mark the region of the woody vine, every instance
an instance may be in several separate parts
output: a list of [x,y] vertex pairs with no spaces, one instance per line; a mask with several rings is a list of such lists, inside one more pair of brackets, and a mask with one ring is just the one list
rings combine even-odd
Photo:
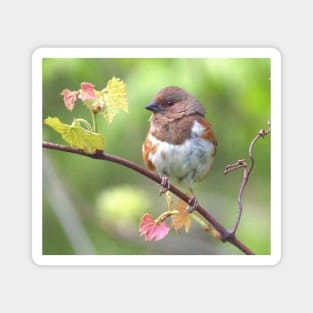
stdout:
[[[89,110],[92,121],[92,126],[87,120],[80,118],[74,119],[71,125],[65,124],[55,117],[53,118],[49,117],[45,119],[45,124],[57,131],[70,146],[62,145],[44,141],[42,144],[43,148],[50,149],[77,154],[95,159],[109,161],[126,167],[138,173],[159,184],[163,183],[161,177],[130,161],[104,152],[104,140],[103,135],[97,132],[97,118],[100,114],[106,120],[111,123],[115,115],[122,111],[128,112],[127,92],[125,84],[118,78],[113,77],[102,90],[96,90],[94,84],[83,82],[79,90],[71,91],[67,89],[63,90],[62,94],[66,108],[72,112],[78,100]],[[237,217],[231,230],[228,230],[218,221],[203,207],[198,203],[194,203],[194,199],[170,183],[166,197],[168,210],[156,218],[147,213],[142,218],[139,228],[140,234],[147,240],[163,240],[168,234],[171,226],[177,231],[181,231],[184,228],[187,233],[190,228],[190,220],[192,219],[197,222],[201,226],[203,230],[209,232],[215,239],[232,244],[248,256],[255,253],[238,239],[236,235],[243,209],[243,194],[251,173],[253,170],[255,163],[253,156],[253,148],[258,140],[270,134],[270,122],[268,122],[268,127],[259,131],[249,145],[248,160],[244,159],[236,162],[225,167],[224,174],[241,169],[243,173],[242,181],[239,189],[237,201],[238,207],[238,212]],[[189,204],[194,206],[194,210],[190,213],[186,210]],[[171,193],[178,197],[178,201],[174,204]],[[167,222],[170,219],[173,221],[170,226]]]

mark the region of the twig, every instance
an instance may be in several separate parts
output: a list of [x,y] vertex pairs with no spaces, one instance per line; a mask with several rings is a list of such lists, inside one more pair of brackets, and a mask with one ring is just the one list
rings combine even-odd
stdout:
[[[45,148],[57,150],[81,155],[96,159],[106,160],[111,162],[116,163],[133,170],[145,176],[159,184],[161,183],[161,178],[153,173],[138,165],[122,158],[112,155],[106,153],[102,151],[97,151],[92,154],[87,153],[83,150],[63,145],[47,142],[43,142],[42,145]],[[213,226],[221,235],[221,240],[224,242],[229,242],[246,254],[250,255],[254,254],[251,250],[235,237],[235,235],[222,226],[208,211],[199,205],[195,209],[199,213],[209,222],[213,225]],[[174,194],[180,198],[187,203],[191,200],[189,197],[174,186],[170,184],[168,189]],[[192,206],[195,203],[191,203]]]
[[261,138],[263,138],[270,133],[271,129],[269,121],[268,124],[269,128],[267,130],[261,129],[258,133],[256,137],[252,140],[249,146],[249,158],[251,162],[250,167],[247,167],[247,163],[246,160],[238,160],[236,163],[232,164],[226,166],[224,170],[224,174],[227,174],[231,172],[240,168],[243,168],[243,176],[242,181],[238,195],[237,201],[238,205],[238,212],[236,220],[230,233],[234,236],[236,232],[239,225],[242,213],[243,206],[242,205],[242,198],[244,190],[248,182],[249,177],[254,167],[253,149],[256,142]]

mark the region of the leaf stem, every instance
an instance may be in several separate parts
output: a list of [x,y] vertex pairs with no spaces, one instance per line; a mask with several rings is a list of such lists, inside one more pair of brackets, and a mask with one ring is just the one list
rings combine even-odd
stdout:
[[164,212],[163,212],[155,221],[157,224],[163,222],[169,217],[174,215],[178,213],[178,211],[176,210],[172,210]]
[[91,126],[88,122],[89,121],[84,120],[86,119],[77,118],[79,119],[74,119],[77,121],[81,123],[86,126],[88,130],[92,132],[93,130]]
[[97,121],[97,112],[92,112],[94,111],[90,110],[92,118],[93,124],[93,131],[97,133],[98,132]]

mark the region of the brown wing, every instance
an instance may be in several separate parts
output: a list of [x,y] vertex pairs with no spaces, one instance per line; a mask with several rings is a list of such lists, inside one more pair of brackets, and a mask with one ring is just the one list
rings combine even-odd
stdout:
[[144,143],[143,148],[143,159],[146,166],[149,170],[154,171],[155,171],[155,167],[153,163],[149,160],[149,156],[151,152],[152,153],[154,154],[156,151],[157,146],[152,144],[151,140],[150,142],[148,135]]
[[201,138],[205,139],[210,140],[211,144],[212,142],[214,146],[214,151],[212,155],[213,156],[215,156],[217,151],[217,141],[212,130],[212,126],[211,125],[206,119],[201,117],[199,120],[199,123],[205,128],[204,132],[201,136]]

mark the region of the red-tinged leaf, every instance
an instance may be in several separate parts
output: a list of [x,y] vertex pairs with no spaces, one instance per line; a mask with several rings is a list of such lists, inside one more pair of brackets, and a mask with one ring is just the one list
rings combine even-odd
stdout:
[[81,83],[81,89],[78,97],[83,101],[96,99],[96,96],[94,86],[93,84],[85,82]]
[[145,240],[151,241],[152,240],[158,241],[161,240],[166,237],[169,232],[170,228],[170,227],[167,223],[163,222],[159,222],[159,223],[156,222],[151,214],[145,214],[142,219],[139,228],[141,235],[141,236],[145,236]]
[[155,235],[155,240],[157,241],[161,240],[166,237],[170,230],[170,226],[167,223],[163,222],[158,224],[155,227],[154,233]]
[[155,235],[155,225],[153,224],[154,225],[150,225],[152,226],[148,228],[145,233],[145,240],[150,241],[152,241]]
[[153,218],[151,214],[145,214],[143,217],[139,226],[139,230],[140,230],[142,236],[149,228],[155,224],[154,218]]
[[77,100],[77,92],[75,91],[71,91],[68,89],[64,89],[66,90],[63,90],[62,94],[64,98],[64,103],[68,110],[72,111],[75,105],[75,103]]

